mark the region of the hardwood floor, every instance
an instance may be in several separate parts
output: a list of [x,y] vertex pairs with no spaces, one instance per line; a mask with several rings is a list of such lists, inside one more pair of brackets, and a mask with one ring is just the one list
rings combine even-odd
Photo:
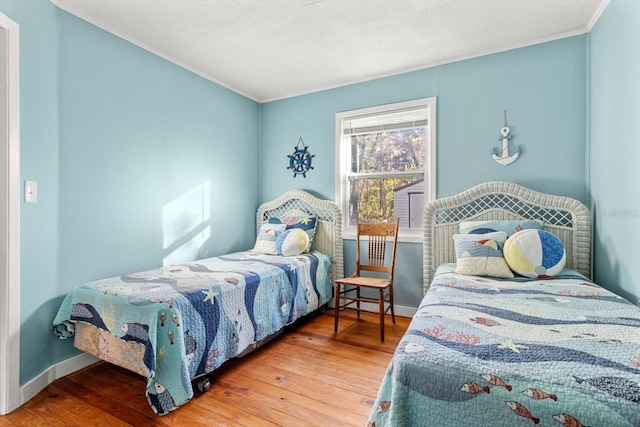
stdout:
[[203,394],[198,394],[189,402],[165,416],[159,417],[154,414],[144,395],[145,378],[110,364],[101,362],[56,381],[16,411],[0,418],[0,426],[251,426],[365,426],[379,386],[395,348],[411,320],[397,316],[395,326],[388,315],[385,324],[385,344],[379,342],[378,314],[363,313],[359,322],[351,309],[340,313],[339,334],[333,334],[333,309],[323,314],[313,316],[289,328],[286,333],[242,359],[229,361],[211,375],[211,389]]

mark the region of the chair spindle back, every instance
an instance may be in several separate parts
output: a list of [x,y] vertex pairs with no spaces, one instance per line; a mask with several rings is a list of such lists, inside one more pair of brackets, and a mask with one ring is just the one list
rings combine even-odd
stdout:
[[[370,271],[388,273],[390,279],[392,279],[395,260],[395,253],[397,245],[397,238],[399,226],[399,219],[394,223],[357,223],[357,230],[356,269],[356,274],[359,275],[361,271]],[[360,245],[364,238],[368,239],[366,259],[366,264],[362,261]],[[386,263],[387,257],[387,243],[392,244],[392,249],[390,255],[390,262]]]

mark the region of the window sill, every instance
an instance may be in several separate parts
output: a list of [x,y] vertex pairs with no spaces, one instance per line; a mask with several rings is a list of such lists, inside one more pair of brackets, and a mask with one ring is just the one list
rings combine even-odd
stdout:
[[[401,229],[398,238],[398,243],[423,243],[423,233],[421,229],[419,233],[403,233]],[[351,240],[355,241],[357,236],[355,230],[351,231],[343,231],[343,240]]]

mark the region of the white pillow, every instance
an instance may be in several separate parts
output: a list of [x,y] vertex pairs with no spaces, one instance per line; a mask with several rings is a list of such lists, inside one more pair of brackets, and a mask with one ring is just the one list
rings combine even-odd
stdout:
[[455,245],[456,259],[456,265],[455,272],[460,274],[482,276],[489,276],[503,278],[513,278],[514,276],[504,259],[502,249],[508,235],[504,231],[481,234],[455,234],[453,237]]
[[275,243],[280,234],[284,232],[286,228],[286,224],[263,224],[260,229],[253,250],[253,252],[272,255],[278,255],[275,247]]

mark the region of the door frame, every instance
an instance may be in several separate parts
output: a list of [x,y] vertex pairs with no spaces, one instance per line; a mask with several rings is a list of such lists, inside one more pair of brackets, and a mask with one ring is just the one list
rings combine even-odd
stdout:
[[0,12],[0,75],[4,77],[0,82],[0,160],[0,215],[0,415],[7,414],[21,405],[20,374],[20,193],[20,106],[19,83],[19,25]]

